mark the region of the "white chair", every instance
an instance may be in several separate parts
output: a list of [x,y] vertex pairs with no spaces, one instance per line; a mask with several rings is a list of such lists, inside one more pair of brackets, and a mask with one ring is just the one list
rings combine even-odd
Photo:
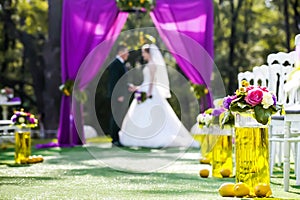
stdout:
[[[296,105],[296,106],[291,107],[288,109],[286,109],[286,112],[284,122],[284,140],[283,138],[284,146],[284,191],[288,191],[289,189],[290,166],[290,143],[296,143],[296,155],[300,155],[300,129],[293,129],[292,127],[292,123],[295,122],[300,122],[300,105]],[[296,185],[300,186],[300,163],[297,156],[295,160],[295,169],[296,181]]]
[[[268,56],[269,72],[270,81],[269,85],[269,89],[276,95],[277,99],[277,103],[283,105],[286,107],[294,105],[295,103],[294,97],[289,96],[285,93],[283,88],[288,78],[288,75],[293,69],[295,61],[295,52],[286,53],[280,52],[276,54],[271,54]],[[282,147],[283,143],[277,138],[283,138],[284,134],[283,135],[284,129],[284,116],[274,115],[271,119],[270,127],[269,131],[270,149],[270,173],[273,174],[273,167],[275,166],[276,160],[278,165],[281,165],[283,156],[282,151]]]
[[254,85],[258,85],[266,87],[270,86],[269,85],[269,67],[267,65],[263,65],[261,66],[257,66],[253,68],[254,81]]
[[15,131],[17,128],[16,126],[12,126],[12,124],[10,120],[0,120],[0,144],[2,144],[2,143],[7,141],[11,143],[14,143],[14,135]]
[[287,99],[284,93],[283,86],[285,83],[288,77],[288,75],[293,69],[295,61],[295,52],[286,53],[282,52],[280,52],[276,54],[270,54],[267,59],[269,70],[269,81],[270,79],[269,87],[270,91],[274,92],[277,98],[277,101],[281,104],[285,104]]
[[[300,79],[297,77],[293,77],[293,81],[290,81],[295,85],[289,93],[289,97],[292,103],[296,104],[285,109],[286,115],[285,113],[284,126],[284,140],[283,138],[284,144],[284,190],[287,191],[289,190],[290,164],[290,144],[295,142],[295,169],[296,181],[296,185],[300,186],[300,161],[297,159],[300,154],[300,125],[299,127],[300,121],[300,104],[299,100],[300,90]],[[300,33],[295,38],[296,49],[300,48]],[[300,56],[295,53],[293,56],[298,65],[300,64]]]
[[253,83],[254,79],[254,77],[253,72],[248,71],[244,72],[240,72],[238,75],[238,84],[240,85],[238,85],[240,89],[242,87],[241,83],[244,79],[245,80],[250,83]]

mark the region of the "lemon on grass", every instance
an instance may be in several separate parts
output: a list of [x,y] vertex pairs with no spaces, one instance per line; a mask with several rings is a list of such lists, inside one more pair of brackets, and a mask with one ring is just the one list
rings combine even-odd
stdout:
[[27,158],[27,163],[29,164],[33,164],[37,162],[37,160],[36,156],[29,156],[28,160]]
[[29,158],[25,158],[21,160],[21,164],[33,164],[41,162],[43,162],[43,160],[44,160],[42,156],[40,155],[38,156],[35,155],[31,156],[27,157]]
[[220,195],[223,197],[233,197],[235,196],[234,189],[235,184],[233,183],[223,183],[219,188],[218,190]]
[[223,178],[228,177],[229,177],[231,173],[230,169],[226,168],[221,170],[220,169],[220,174],[221,174]]
[[37,162],[43,162],[44,160],[43,156],[39,155],[37,157]]
[[236,183],[234,187],[234,190],[235,196],[239,197],[243,197],[248,195],[250,194],[250,190],[247,184],[240,182],[238,183]]
[[204,157],[199,160],[200,162],[200,164],[210,164],[210,159],[205,157]]
[[261,183],[257,184],[254,188],[255,195],[258,197],[267,197],[271,196],[272,192],[269,184],[264,183]]
[[203,169],[199,171],[199,175],[203,178],[207,178],[209,175],[209,170],[207,169]]

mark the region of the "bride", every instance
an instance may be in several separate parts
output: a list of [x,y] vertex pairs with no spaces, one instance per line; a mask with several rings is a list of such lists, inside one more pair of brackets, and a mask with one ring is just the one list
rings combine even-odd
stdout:
[[132,146],[156,148],[169,147],[190,147],[188,146],[198,147],[199,145],[192,137],[188,131],[177,117],[171,106],[169,104],[166,99],[171,97],[169,86],[169,81],[166,66],[163,58],[157,46],[153,44],[147,44],[142,47],[142,54],[143,58],[147,63],[143,70],[143,83],[139,86],[130,85],[129,90],[133,92],[139,93],[143,92],[146,93],[146,100],[142,102],[137,100],[137,97],[133,100],[123,121],[119,135],[121,144],[125,146]]

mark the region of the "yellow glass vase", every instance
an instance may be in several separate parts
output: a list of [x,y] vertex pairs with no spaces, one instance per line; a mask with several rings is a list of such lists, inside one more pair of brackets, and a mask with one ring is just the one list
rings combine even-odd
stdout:
[[254,195],[254,188],[257,184],[261,183],[270,184],[269,163],[269,153],[268,130],[268,125],[263,125],[257,122],[252,113],[248,112],[249,113],[235,113],[235,149],[236,171],[236,183],[241,182],[245,183],[249,186],[251,195]]
[[212,134],[212,132],[211,128],[207,127],[204,127],[203,129],[203,133],[198,137],[200,138],[201,154],[202,158],[204,158],[210,161],[211,161],[212,157],[212,149],[215,144],[217,136]]
[[212,153],[212,176],[215,177],[219,178],[232,176],[233,169],[232,148],[232,129],[231,127],[227,127],[224,129],[220,129],[220,127],[215,127],[215,132],[218,136],[219,137],[216,137],[217,141],[213,148]]
[[31,154],[31,133],[30,129],[20,129],[15,132],[15,163],[20,164],[26,163],[27,161],[27,160]]

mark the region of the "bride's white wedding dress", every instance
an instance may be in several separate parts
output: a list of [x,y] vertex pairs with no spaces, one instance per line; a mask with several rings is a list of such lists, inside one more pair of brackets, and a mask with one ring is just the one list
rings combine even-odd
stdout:
[[[127,146],[148,147],[152,148],[173,147],[199,147],[199,144],[193,138],[177,117],[174,111],[165,98],[161,96],[159,85],[154,81],[152,92],[152,98],[147,100],[142,103],[138,103],[136,99],[133,100],[123,121],[121,129],[119,133],[120,141],[122,145]],[[149,85],[151,76],[150,74],[149,63],[143,68],[143,77],[144,79],[142,84],[139,88],[139,91],[147,92]],[[157,69],[155,74],[160,73]]]

